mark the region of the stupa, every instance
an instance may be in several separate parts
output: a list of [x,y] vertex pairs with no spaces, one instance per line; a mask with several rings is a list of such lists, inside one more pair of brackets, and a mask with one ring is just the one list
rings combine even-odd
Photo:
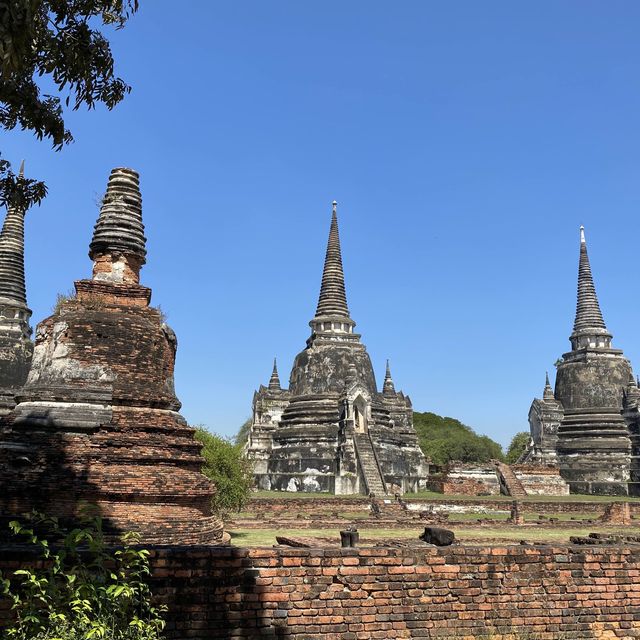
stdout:
[[139,531],[145,543],[214,543],[222,540],[222,522],[211,513],[212,483],[200,472],[203,461],[192,429],[178,412],[181,406],[175,394],[173,377],[177,340],[159,310],[150,306],[151,290],[139,284],[139,272],[147,257],[138,174],[130,169],[116,168],[111,173],[88,253],[93,262],[93,278],[75,282],[76,295],[60,302],[53,314],[38,325],[32,367],[14,410],[3,419],[0,435],[0,515],[13,517],[36,509],[64,519],[75,519],[86,504],[98,509],[108,532]]
[[346,494],[360,493],[380,495],[416,491],[425,487],[429,467],[418,444],[410,399],[401,392],[396,392],[388,365],[382,392],[378,391],[371,361],[359,334],[354,331],[356,324],[351,317],[347,303],[337,216],[337,206],[334,201],[320,293],[315,315],[310,322],[311,332],[306,347],[295,359],[290,376],[288,389],[282,389],[279,381],[274,382],[275,369],[268,387],[263,386],[254,394],[252,423],[246,449],[248,456],[256,461],[255,479],[261,488],[286,491],[313,491]]

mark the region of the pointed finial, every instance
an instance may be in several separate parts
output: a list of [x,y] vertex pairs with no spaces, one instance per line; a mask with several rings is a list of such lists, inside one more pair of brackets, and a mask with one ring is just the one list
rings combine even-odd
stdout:
[[19,177],[23,178],[24,176],[24,171],[25,161],[24,158],[21,162],[20,168],[19,171]]
[[391,375],[389,360],[387,358],[386,364],[386,368],[385,377],[383,385],[383,394],[390,394],[395,395],[396,391]]
[[550,384],[548,373],[549,372],[546,372],[545,377],[545,385],[543,395],[543,399],[554,399],[554,395],[553,390]]
[[268,387],[271,390],[281,390],[281,385],[277,368],[276,358],[274,357],[272,374],[271,375]]
[[335,199],[332,203],[332,213],[335,214],[337,213],[337,202]]
[[597,297],[588,255],[587,246],[584,235],[584,227],[580,226],[580,243],[578,277],[576,313],[573,330],[571,337],[573,348],[581,348],[588,343],[596,343],[596,336],[604,336],[604,340],[609,346],[611,337],[608,333],[601,312]]
[[342,261],[337,217],[336,212],[337,204],[334,200],[332,219],[331,219],[320,292],[315,318],[324,317],[338,318],[350,321],[349,311],[347,304]]

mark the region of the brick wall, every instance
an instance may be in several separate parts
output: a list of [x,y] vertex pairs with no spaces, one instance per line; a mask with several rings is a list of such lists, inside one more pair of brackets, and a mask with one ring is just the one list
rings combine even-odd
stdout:
[[[403,548],[316,549],[210,547],[158,547],[153,549],[153,588],[158,600],[170,605],[167,637],[172,640],[207,640],[227,638],[296,638],[300,640],[419,638],[476,638],[545,640],[640,637],[640,549],[524,546],[498,547]],[[24,560],[19,553],[0,549],[0,569],[14,567]]]

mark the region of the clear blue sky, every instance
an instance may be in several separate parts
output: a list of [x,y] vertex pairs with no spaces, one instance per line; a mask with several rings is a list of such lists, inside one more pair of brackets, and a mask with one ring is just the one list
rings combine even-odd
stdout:
[[318,294],[332,199],[338,202],[349,305],[381,381],[387,356],[397,385],[412,397],[415,409],[453,416],[506,444],[515,431],[526,429],[529,402],[543,390],[544,373],[566,349],[574,318],[579,225],[584,223],[600,302],[615,344],[640,368],[637,240],[640,229],[640,4],[636,1],[382,1],[268,2],[141,0],[141,11],[124,30],[112,36],[118,71],[135,89],[115,111],[77,112],[67,118],[77,142],[58,154],[26,133],[3,134],[2,151],[12,161],[26,157],[28,173],[48,181],[51,196],[27,216],[27,292],[36,323],[49,314],[57,294],[91,273],[86,251],[110,168],[127,165],[141,172],[149,255],[142,277],[179,337],[176,385],[188,421],[231,435],[249,415],[253,390],[269,377],[272,357],[277,355],[283,381],[307,337]]

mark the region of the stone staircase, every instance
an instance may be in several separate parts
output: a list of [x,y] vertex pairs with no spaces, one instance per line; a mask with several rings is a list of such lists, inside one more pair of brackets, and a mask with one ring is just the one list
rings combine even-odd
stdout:
[[507,491],[509,495],[515,498],[521,498],[527,496],[526,490],[509,465],[497,461],[493,461],[496,467],[496,472],[500,481],[500,483]]
[[386,495],[386,487],[377,462],[369,434],[357,433],[353,436],[357,455],[368,493],[373,493],[378,497]]

